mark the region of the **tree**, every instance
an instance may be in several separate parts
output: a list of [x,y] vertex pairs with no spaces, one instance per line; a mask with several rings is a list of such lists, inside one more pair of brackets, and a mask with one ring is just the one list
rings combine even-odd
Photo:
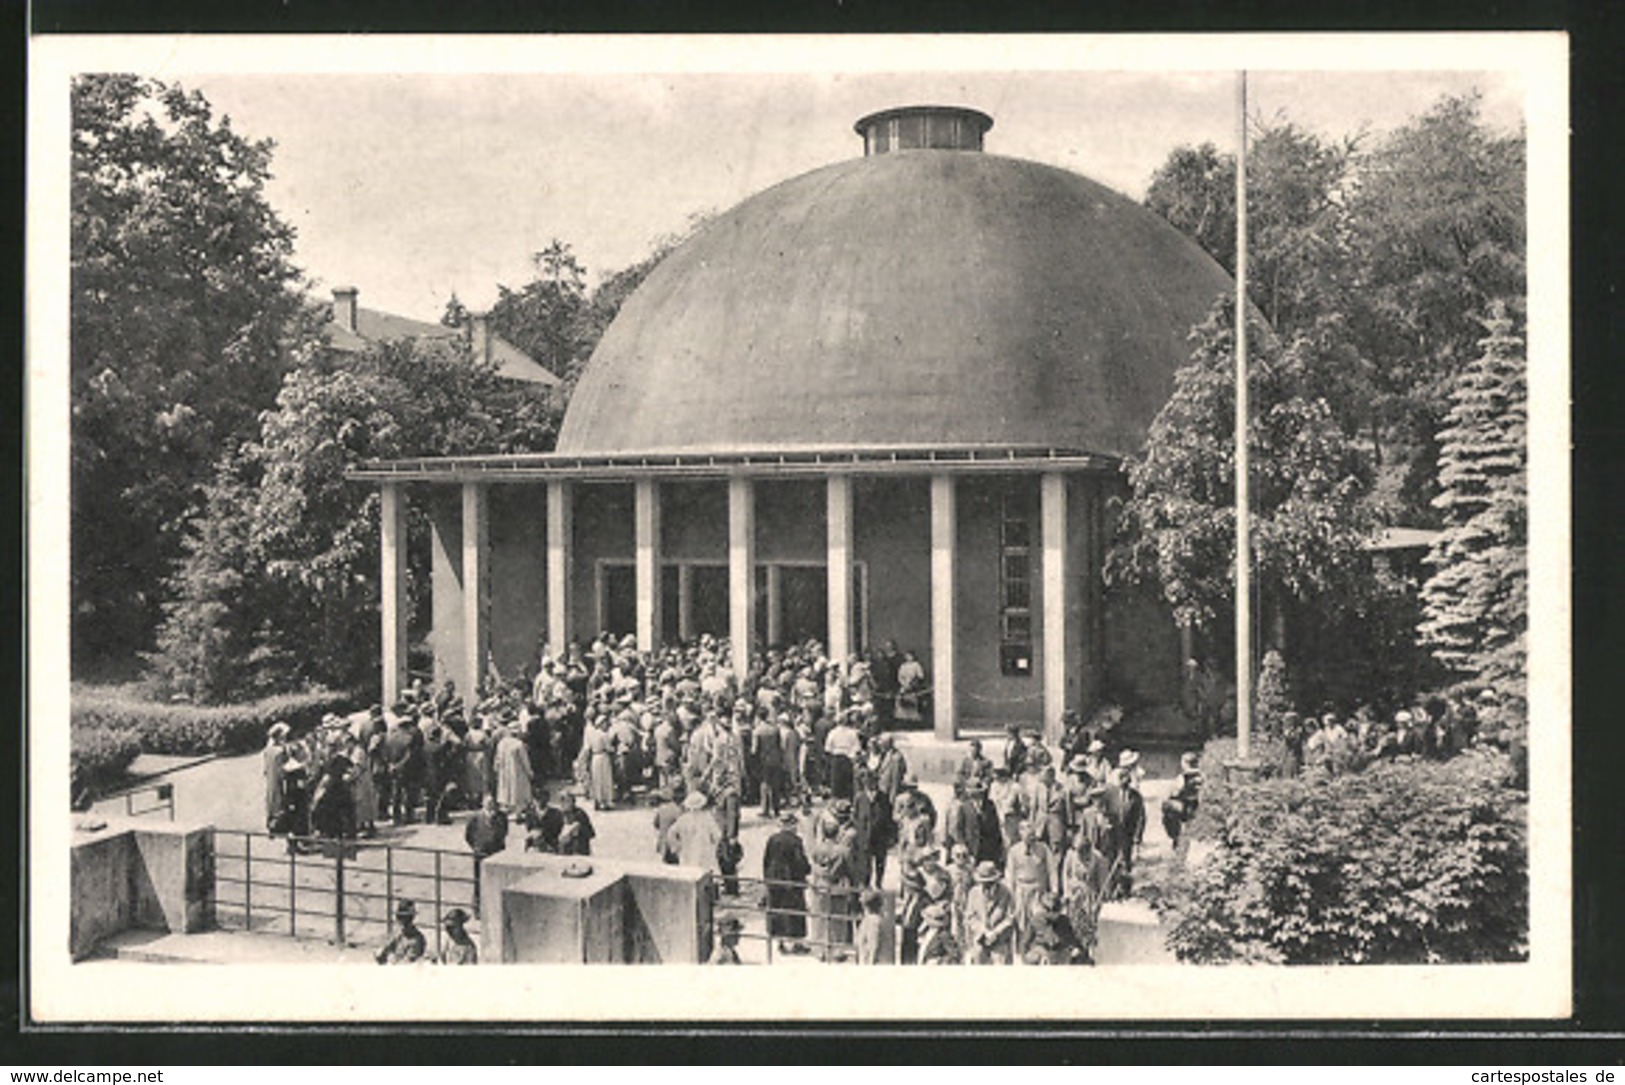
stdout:
[[1278,737],[1282,732],[1282,722],[1287,713],[1295,710],[1285,661],[1279,651],[1272,650],[1264,654],[1254,694],[1258,722],[1264,734]]
[[293,231],[277,218],[264,196],[273,144],[243,138],[199,96],[176,86],[125,74],[76,77],[71,90],[70,354],[72,419],[71,569],[75,660],[81,662],[148,644],[160,612],[159,586],[182,553],[186,522],[200,503],[220,452],[252,434],[259,411],[271,405],[302,327],[292,256]]
[[1391,488],[1407,523],[1435,523],[1437,435],[1448,407],[1455,378],[1474,358],[1482,331],[1477,319],[1499,298],[1516,314],[1525,293],[1525,147],[1522,133],[1497,134],[1481,123],[1478,95],[1442,98],[1422,116],[1390,135],[1359,161],[1347,207],[1350,265],[1346,310],[1349,331],[1360,353],[1373,361],[1376,420],[1390,449]]
[[[1272,121],[1250,120],[1248,187],[1249,237],[1249,297],[1276,331],[1287,336],[1307,327],[1324,314],[1337,311],[1343,250],[1343,192],[1358,145],[1358,136],[1334,144],[1279,118]],[[1194,239],[1228,271],[1235,272],[1236,209],[1235,204],[1236,159],[1209,144],[1176,148],[1154,175],[1146,196],[1146,205]]]
[[1524,637],[1527,626],[1527,382],[1523,343],[1507,304],[1496,304],[1482,326],[1489,332],[1481,341],[1481,353],[1454,382],[1451,407],[1440,435],[1439,493],[1433,502],[1443,515],[1444,532],[1428,558],[1434,571],[1423,588],[1425,618],[1418,631],[1439,662],[1457,677],[1493,685],[1503,697],[1523,698],[1525,677]]
[[498,299],[489,311],[492,330],[541,363],[561,379],[567,394],[596,344],[596,336],[587,335],[589,298],[585,282],[585,271],[566,243],[554,238],[545,249],[532,255],[537,277],[517,290],[499,284]]
[[[1234,569],[1233,338],[1228,303],[1221,299],[1193,336],[1197,344],[1190,363],[1178,372],[1174,394],[1152,423],[1143,454],[1130,460],[1126,469],[1132,492],[1119,517],[1118,542],[1109,556],[1108,571],[1118,581],[1159,583],[1179,622],[1199,628],[1211,625],[1232,606]],[[1372,526],[1357,502],[1369,484],[1369,464],[1338,426],[1318,386],[1324,370],[1314,342],[1303,337],[1283,348],[1259,325],[1250,359],[1252,484],[1254,561],[1263,595],[1275,599],[1335,596],[1356,576],[1354,558]]]
[[1209,142],[1196,147],[1182,146],[1175,149],[1153,175],[1145,200],[1147,206],[1194,240],[1231,274],[1235,272],[1236,210],[1235,206],[1236,170],[1234,155],[1223,155]]
[[[1256,584],[1264,612],[1274,614],[1297,605],[1312,606],[1321,618],[1335,620],[1352,608],[1368,578],[1361,548],[1376,524],[1361,500],[1371,485],[1368,455],[1339,427],[1324,392],[1328,365],[1320,342],[1304,335],[1283,346],[1259,326],[1250,360],[1253,558]],[[1197,344],[1190,363],[1176,374],[1174,394],[1152,423],[1144,451],[1125,465],[1132,496],[1120,507],[1114,544],[1105,564],[1108,583],[1157,585],[1179,624],[1211,633],[1232,621],[1234,602],[1234,434],[1233,337],[1229,303],[1221,299],[1193,336]]]
[[[349,688],[372,676],[380,648],[377,589],[379,502],[376,486],[345,480],[346,468],[366,459],[536,451],[551,447],[558,417],[551,399],[531,386],[499,378],[493,365],[477,364],[462,346],[427,340],[373,344],[361,353],[302,366],[287,376],[274,408],[263,416],[258,439],[242,447],[232,470],[241,483],[209,503],[194,529],[198,540],[169,586],[176,595],[161,632],[157,668],[173,687],[209,701],[238,696],[248,678],[255,686],[287,689],[310,683]],[[429,529],[420,511],[409,529],[420,541]],[[428,581],[425,567],[413,577],[421,595]],[[252,673],[236,664],[252,659]]]
[[[1342,393],[1327,397],[1344,429],[1370,447],[1379,474],[1370,498],[1386,520],[1424,526],[1438,521],[1433,505],[1437,452],[1434,439],[1448,405],[1450,383],[1473,356],[1480,331],[1474,319],[1495,298],[1521,299],[1524,292],[1524,144],[1522,134],[1495,133],[1481,122],[1477,95],[1441,98],[1426,113],[1374,143],[1361,132],[1333,142],[1280,119],[1250,121],[1249,187],[1249,297],[1279,334],[1288,339],[1313,327],[1339,344]],[[1148,189],[1146,205],[1196,240],[1228,270],[1234,271],[1235,159],[1209,145],[1177,148],[1157,171]]]

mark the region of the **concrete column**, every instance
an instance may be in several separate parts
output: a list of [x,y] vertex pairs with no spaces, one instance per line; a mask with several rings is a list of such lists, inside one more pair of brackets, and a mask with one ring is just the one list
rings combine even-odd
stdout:
[[1042,551],[1043,717],[1046,740],[1057,741],[1063,733],[1062,717],[1067,705],[1067,662],[1069,650],[1067,612],[1067,480],[1064,473],[1050,472],[1042,475],[1040,482],[1040,507]]
[[636,639],[640,651],[653,651],[657,646],[662,630],[661,604],[660,517],[660,498],[657,480],[649,477],[639,477],[634,485],[636,625]]
[[691,641],[695,635],[693,624],[693,566],[685,563],[678,567],[678,623],[680,640]]
[[408,641],[406,616],[409,610],[407,564],[407,502],[403,484],[386,482],[381,488],[381,606],[382,638],[381,642],[382,704],[387,707],[393,705],[407,686]]
[[853,641],[852,616],[853,585],[852,580],[853,554],[852,477],[845,475],[831,475],[827,480],[827,597],[828,615],[827,648],[831,660],[843,661],[851,654]]
[[766,590],[767,596],[766,615],[767,619],[766,644],[779,644],[782,639],[782,617],[781,610],[782,588],[782,567],[775,563],[766,567]]
[[729,553],[729,633],[735,673],[742,682],[748,673],[755,632],[754,570],[755,566],[755,517],[753,482],[749,477],[733,476],[728,483]]
[[489,652],[489,606],[488,495],[485,485],[465,482],[462,489],[462,548],[464,644],[465,657],[459,682],[465,702],[471,704],[476,700]]
[[951,741],[956,737],[957,721],[954,626],[955,622],[954,587],[957,546],[957,520],[954,477],[946,474],[936,474],[930,480],[931,548],[931,646],[933,663],[931,676],[935,737]]
[[546,566],[547,588],[547,629],[549,651],[556,658],[562,658],[567,649],[572,630],[573,546],[573,488],[570,482],[560,480],[547,483],[547,557]]

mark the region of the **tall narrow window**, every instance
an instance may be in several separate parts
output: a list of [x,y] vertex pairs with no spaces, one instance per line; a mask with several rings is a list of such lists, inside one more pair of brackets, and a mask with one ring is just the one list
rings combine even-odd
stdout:
[[1001,672],[1006,675],[1030,676],[1032,672],[1031,547],[1031,523],[1029,506],[1020,493],[1006,493],[1001,497],[1000,560],[999,578],[1000,600]]

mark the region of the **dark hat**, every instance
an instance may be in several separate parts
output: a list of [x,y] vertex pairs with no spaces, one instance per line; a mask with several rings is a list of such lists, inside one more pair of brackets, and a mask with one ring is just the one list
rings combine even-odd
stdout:
[[469,913],[460,907],[454,907],[445,914],[442,919],[442,924],[446,926],[460,926],[466,923],[470,918]]
[[786,812],[780,815],[779,822],[786,827],[796,827],[799,823],[797,815],[793,812]]
[[417,909],[414,902],[410,900],[402,900],[396,906],[395,911],[395,915],[400,918],[408,918],[415,917]]
[[742,922],[736,917],[729,916],[720,920],[717,925],[717,931],[721,934],[737,934],[741,932],[743,928]]

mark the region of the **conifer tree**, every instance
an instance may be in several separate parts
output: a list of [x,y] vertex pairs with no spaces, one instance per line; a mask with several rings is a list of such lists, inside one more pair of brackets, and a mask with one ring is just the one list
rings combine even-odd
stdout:
[[1481,352],[1454,383],[1450,410],[1440,434],[1439,494],[1434,501],[1446,525],[1428,560],[1434,571],[1424,587],[1424,617],[1418,632],[1441,664],[1461,678],[1493,685],[1503,696],[1522,697],[1524,677],[1523,641],[1527,624],[1526,387],[1524,344],[1505,305],[1497,302],[1484,323],[1488,334],[1481,342]]

